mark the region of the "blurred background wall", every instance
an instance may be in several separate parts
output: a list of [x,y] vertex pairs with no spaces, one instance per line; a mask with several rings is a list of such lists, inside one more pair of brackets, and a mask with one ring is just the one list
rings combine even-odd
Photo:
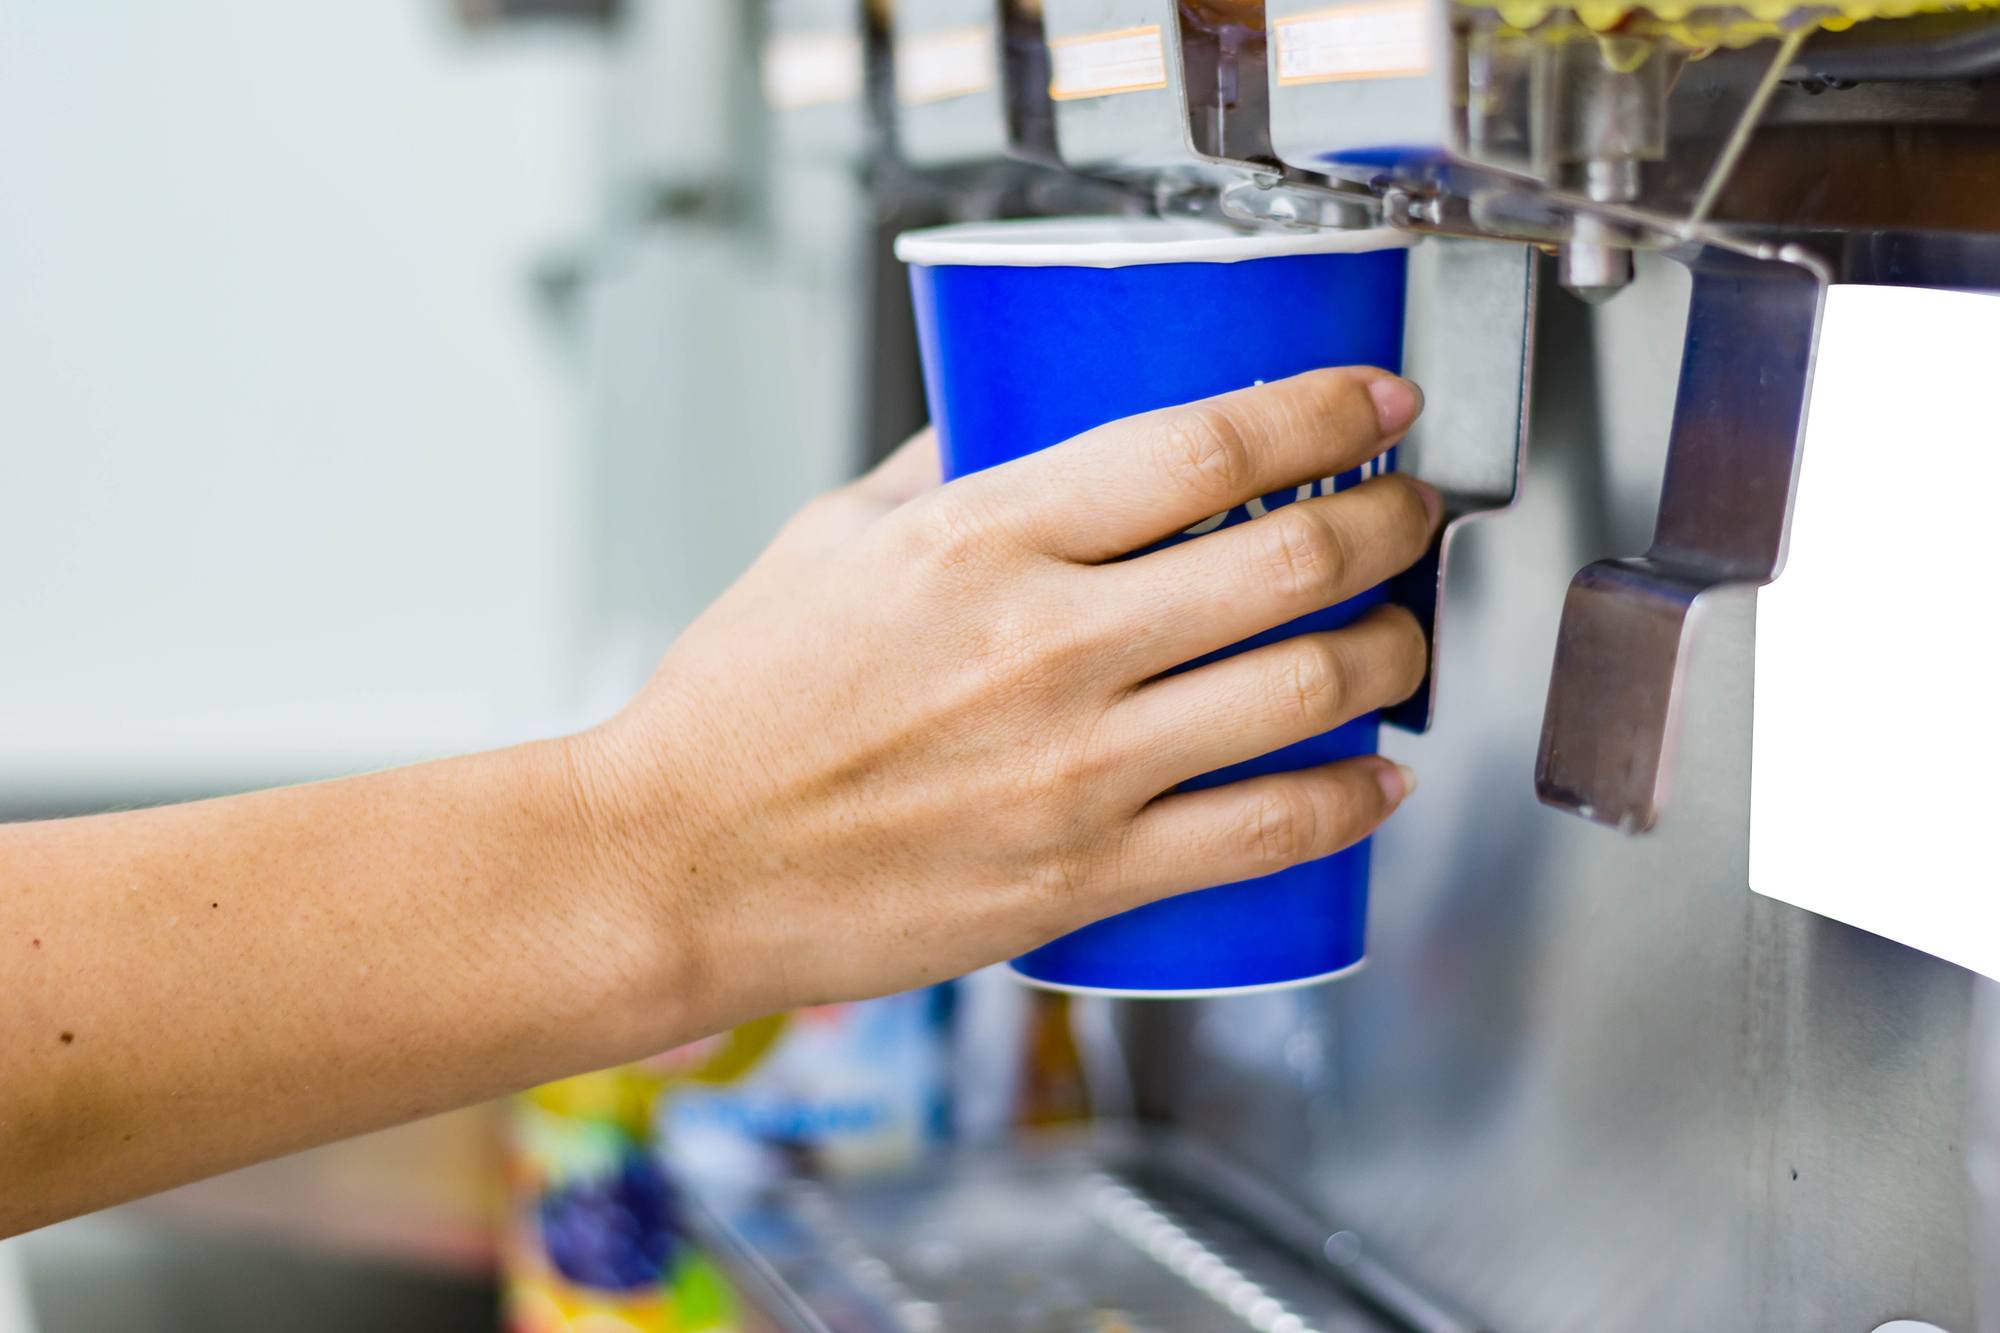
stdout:
[[328,772],[477,744],[562,705],[575,681],[584,475],[578,375],[560,356],[531,279],[539,258],[588,226],[602,57],[585,35],[558,27],[469,43],[440,7],[400,0],[276,6],[256,0],[95,0],[82,4],[0,2],[0,399],[0,800],[29,807],[191,792]]
[[[803,498],[849,475],[870,451],[860,326],[873,224],[858,175],[844,163],[804,172],[782,207],[761,200],[764,160],[749,6],[665,0],[620,4],[613,24],[564,18],[470,25],[449,1],[0,0],[0,819],[95,810],[327,776],[564,730],[607,712]],[[0,1246],[0,1333],[73,1329],[490,1327],[490,1221],[497,1181],[491,1118],[478,1111],[289,1160]]]
[[553,730],[608,707],[801,499],[852,470],[857,414],[852,290],[865,212],[858,189],[838,178],[801,203],[815,245],[779,250],[756,191],[758,143],[743,6],[634,3],[613,28],[556,20],[466,30],[442,0],[345,0],[339,4],[0,0],[0,669],[0,808],[16,814],[201,793],[345,771]]

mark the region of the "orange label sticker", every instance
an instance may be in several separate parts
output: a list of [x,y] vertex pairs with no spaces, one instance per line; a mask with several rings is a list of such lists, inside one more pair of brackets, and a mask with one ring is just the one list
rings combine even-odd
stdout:
[[963,28],[910,35],[897,39],[894,55],[895,84],[898,100],[907,105],[917,105],[982,92],[994,87],[998,80],[997,36],[989,25],[975,25]]
[[1280,85],[1416,76],[1429,72],[1432,16],[1430,0],[1386,0],[1317,11],[1281,19],[1273,25],[1277,80]]
[[1056,100],[1072,100],[1163,88],[1168,82],[1165,46],[1159,25],[1146,26],[1051,40],[1049,46],[1051,64],[1050,97]]

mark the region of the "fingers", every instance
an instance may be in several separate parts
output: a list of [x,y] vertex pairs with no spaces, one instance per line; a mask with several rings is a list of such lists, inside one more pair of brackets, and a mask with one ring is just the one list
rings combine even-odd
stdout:
[[896,507],[941,484],[941,465],[935,428],[926,426],[855,483],[856,490],[887,508]]
[[1370,834],[1414,790],[1414,775],[1383,757],[1369,756],[1316,768],[1249,779],[1220,787],[1164,796],[1145,809],[1130,829],[1119,894],[1128,906],[1186,891],[1250,879],[1333,854]]
[[1401,608],[1384,606],[1343,629],[1299,635],[1149,683],[1113,708],[1104,725],[1113,752],[1143,756],[1132,774],[1156,791],[1326,732],[1354,718],[1406,699],[1422,681],[1428,649],[1415,617]]
[[1422,406],[1416,386],[1379,369],[1349,368],[1318,371],[1115,422],[981,476],[977,484],[992,512],[1047,553],[1091,564],[1125,555],[1261,495],[1348,470],[1379,454],[1408,427]]
[[1135,677],[1144,678],[1354,596],[1411,566],[1428,548],[1440,520],[1441,500],[1435,490],[1410,478],[1390,474],[1334,496],[1297,501],[1253,520],[1090,573],[1106,591],[1097,594],[1114,624],[1144,626],[1123,636]]

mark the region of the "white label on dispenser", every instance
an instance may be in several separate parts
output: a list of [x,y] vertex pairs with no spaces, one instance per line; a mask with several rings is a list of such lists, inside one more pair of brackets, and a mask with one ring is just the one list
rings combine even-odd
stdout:
[[907,105],[923,104],[989,90],[998,79],[997,37],[990,25],[976,25],[947,31],[913,34],[898,39],[895,48],[895,81],[898,100]]
[[1050,97],[1056,100],[1072,100],[1167,87],[1166,55],[1161,29],[1157,24],[1053,40],[1048,44],[1051,63]]
[[774,35],[763,50],[762,83],[767,102],[777,110],[791,110],[859,99],[864,85],[864,53],[859,33],[849,31],[785,32]]
[[1433,17],[1429,0],[1391,0],[1317,11],[1278,20],[1274,25],[1277,81],[1282,85],[1332,81],[1404,77],[1425,74],[1430,68],[1430,29]]
[[1757,603],[1749,882],[1759,892],[2000,979],[2000,872],[1994,862],[1994,768],[2000,761],[2000,689],[1991,673],[1996,638],[1991,537],[1981,511],[1987,497],[2000,493],[2000,417],[1993,408],[1993,349],[2000,346],[2000,295],[1910,288],[1836,286],[1827,292],[1785,568]]

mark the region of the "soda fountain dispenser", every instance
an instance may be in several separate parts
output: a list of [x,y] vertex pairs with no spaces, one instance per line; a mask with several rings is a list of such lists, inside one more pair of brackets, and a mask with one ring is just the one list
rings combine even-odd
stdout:
[[[1780,575],[1824,296],[1832,283],[2000,288],[2000,15],[1983,6],[1850,0],[1828,5],[1416,0],[899,1],[887,14],[891,90],[872,106],[904,175],[945,189],[956,215],[1075,211],[1075,196],[981,188],[1023,170],[1104,185],[1097,206],[1221,218],[1246,228],[1398,227],[1413,234],[1404,362],[1430,395],[1404,464],[1445,491],[1449,518],[1439,550],[1401,592],[1433,626],[1434,676],[1384,747],[1424,771],[1425,789],[1377,839],[1370,969],[1348,981],[1284,996],[1134,1006],[1125,1016],[1131,1087],[1148,1129],[1016,1160],[947,1164],[896,1192],[810,1199],[763,1219],[767,1258],[798,1289],[838,1289],[887,1328],[1042,1327],[1062,1312],[1151,1311],[1158,1328],[1898,1329],[1897,1319],[1972,1333],[1980,1276],[1993,1268],[1966,1159],[1993,1150],[1974,1098],[1977,980],[1951,964],[1751,894],[1746,887],[1754,588]],[[1035,1299],[981,1303],[1012,1272]],[[1078,1222],[1027,1245],[1037,1215]],[[1139,1274],[1199,1296],[1179,1304]]]

